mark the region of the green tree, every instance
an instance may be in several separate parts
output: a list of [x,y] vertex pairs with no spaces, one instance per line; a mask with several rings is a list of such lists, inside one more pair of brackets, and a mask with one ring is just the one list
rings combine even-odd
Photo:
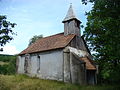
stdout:
[[100,77],[103,77],[99,79],[101,80],[102,78],[105,82],[105,80],[109,82],[119,82],[120,80],[119,73],[120,75],[120,1],[118,0],[82,0],[84,4],[87,4],[88,2],[92,2],[93,4],[92,10],[90,12],[86,13],[87,17],[87,25],[84,32],[84,35],[88,45],[91,50],[97,52],[94,54],[95,58],[100,66]]
[[[5,16],[1,16],[0,14],[0,45],[1,47],[5,45],[5,44],[13,39],[13,37],[11,36],[15,35],[15,34],[12,29],[12,27],[13,29],[16,24],[14,23],[12,23],[6,20],[8,18]],[[2,51],[2,48],[0,48],[0,51]]]
[[42,36],[44,35],[36,35],[32,37],[29,41],[29,45],[27,46],[29,46],[35,42],[37,40],[44,37]]

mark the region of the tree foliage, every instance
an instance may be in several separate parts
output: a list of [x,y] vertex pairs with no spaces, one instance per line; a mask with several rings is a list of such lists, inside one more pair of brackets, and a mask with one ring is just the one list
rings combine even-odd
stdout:
[[119,73],[120,75],[120,1],[118,0],[82,0],[84,4],[87,4],[88,2],[92,2],[93,4],[92,10],[90,12],[86,13],[87,17],[87,25],[84,32],[85,39],[87,40],[89,47],[91,50],[96,52],[96,54],[94,54],[95,58],[100,66],[100,77],[103,77],[99,79],[103,79],[109,82],[109,81],[114,82],[112,81],[116,82],[120,80]]
[[[0,55],[0,74],[15,74],[16,72],[16,59],[17,57],[16,56],[8,55]],[[2,62],[6,64],[1,64]]]
[[[12,23],[6,20],[8,18],[5,16],[1,16],[0,14],[0,46],[3,46],[8,42],[10,41],[14,38],[11,36],[15,35],[15,34],[12,29],[12,27],[13,29],[16,24],[14,23]],[[2,50],[2,49],[1,48],[1,50]]]
[[29,46],[35,42],[37,40],[44,37],[42,36],[44,35],[36,35],[32,37],[29,41],[29,45],[27,46]]

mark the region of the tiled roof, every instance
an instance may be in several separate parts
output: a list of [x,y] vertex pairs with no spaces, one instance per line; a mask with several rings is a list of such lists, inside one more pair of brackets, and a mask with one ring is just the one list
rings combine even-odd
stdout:
[[79,59],[82,60],[86,63],[86,69],[89,70],[96,70],[96,68],[94,64],[93,65],[93,61],[86,57],[83,57]]
[[59,33],[61,34],[58,34],[50,36],[43,38],[42,38],[38,40],[27,48],[20,53],[20,55],[28,53],[32,53],[44,51],[56,49],[63,48],[69,44],[71,40],[76,36],[72,34],[73,35],[70,35],[64,36],[64,33]]

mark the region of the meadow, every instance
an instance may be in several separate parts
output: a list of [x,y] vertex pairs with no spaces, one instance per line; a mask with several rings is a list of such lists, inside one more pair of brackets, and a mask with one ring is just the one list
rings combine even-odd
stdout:
[[25,75],[0,75],[0,90],[120,90],[120,86],[118,85],[98,85],[92,86],[88,85],[84,86],[77,85],[66,83],[61,82],[57,81],[47,80],[39,79],[34,77],[32,78]]

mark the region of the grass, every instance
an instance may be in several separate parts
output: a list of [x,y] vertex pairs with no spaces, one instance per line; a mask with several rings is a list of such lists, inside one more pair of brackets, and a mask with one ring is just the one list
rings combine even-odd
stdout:
[[115,86],[106,85],[108,86],[104,85],[100,86],[101,85],[93,86],[82,86],[78,85],[68,84],[61,82],[48,80],[44,80],[35,78],[31,78],[25,75],[0,75],[0,90],[120,90],[120,86],[118,85],[113,85]]
[[6,62],[0,61],[0,65],[8,65],[10,63]]

